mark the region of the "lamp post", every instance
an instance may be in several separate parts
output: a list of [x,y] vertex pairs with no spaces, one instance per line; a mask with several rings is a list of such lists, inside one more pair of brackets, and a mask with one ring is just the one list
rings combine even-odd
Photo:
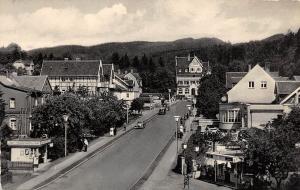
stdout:
[[174,116],[174,118],[176,122],[176,131],[175,135],[177,144],[177,155],[178,153],[178,124],[180,117],[181,116]]
[[150,111],[152,108],[152,95],[149,95],[150,101]]
[[129,106],[130,105],[126,104],[126,110],[127,112],[126,116],[127,114],[126,120],[126,124],[130,123],[129,122],[128,115],[129,110]]
[[169,106],[171,103],[170,101],[171,97],[170,99],[171,94],[170,96],[171,92],[171,89],[168,89],[169,95]]
[[69,117],[69,115],[68,114],[64,114],[63,117],[64,121],[65,135],[65,158],[67,155],[67,126],[68,122],[67,124]]

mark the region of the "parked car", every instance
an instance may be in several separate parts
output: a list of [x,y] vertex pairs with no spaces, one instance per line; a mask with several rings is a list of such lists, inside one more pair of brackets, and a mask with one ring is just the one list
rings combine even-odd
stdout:
[[138,121],[136,125],[133,127],[136,129],[141,129],[145,128],[146,124],[146,123],[142,121]]
[[165,115],[166,113],[166,109],[167,108],[163,107],[159,109],[159,113],[157,114],[161,115]]

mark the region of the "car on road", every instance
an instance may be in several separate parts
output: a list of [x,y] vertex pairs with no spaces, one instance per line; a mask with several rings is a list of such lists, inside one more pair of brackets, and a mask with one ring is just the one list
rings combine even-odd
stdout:
[[134,127],[136,129],[141,129],[145,128],[146,124],[144,121],[138,121]]
[[164,107],[160,108],[158,114],[161,115],[165,115],[166,113],[166,109],[167,108]]

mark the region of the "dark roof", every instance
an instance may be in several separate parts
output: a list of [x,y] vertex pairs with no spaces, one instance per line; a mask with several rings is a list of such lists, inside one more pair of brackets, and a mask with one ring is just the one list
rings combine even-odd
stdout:
[[142,80],[142,79],[139,74],[140,73],[130,73],[138,80]]
[[34,89],[41,91],[42,91],[45,83],[47,79],[47,76],[43,75],[41,76],[14,76],[14,79],[18,82],[20,86],[29,88]]
[[226,88],[228,89],[232,88],[233,83],[235,83],[235,84],[239,82],[247,73],[248,72],[226,72]]
[[19,84],[14,78],[10,76],[10,78],[8,78],[5,76],[0,75],[0,82],[3,86],[17,90],[26,92],[37,91],[37,89],[30,88],[28,87],[24,87]]
[[41,71],[41,75],[56,76],[97,76],[100,66],[100,60],[58,60],[52,61],[44,60],[43,63]]
[[300,88],[300,81],[278,81],[276,82],[277,94],[286,94],[286,95],[291,93],[297,89],[299,86]]

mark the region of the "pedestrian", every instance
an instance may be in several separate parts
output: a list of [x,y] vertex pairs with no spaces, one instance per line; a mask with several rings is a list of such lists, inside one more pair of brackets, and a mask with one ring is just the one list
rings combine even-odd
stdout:
[[117,135],[117,129],[118,128],[114,127],[114,135]]
[[88,141],[85,137],[84,142],[84,151],[87,152]]

